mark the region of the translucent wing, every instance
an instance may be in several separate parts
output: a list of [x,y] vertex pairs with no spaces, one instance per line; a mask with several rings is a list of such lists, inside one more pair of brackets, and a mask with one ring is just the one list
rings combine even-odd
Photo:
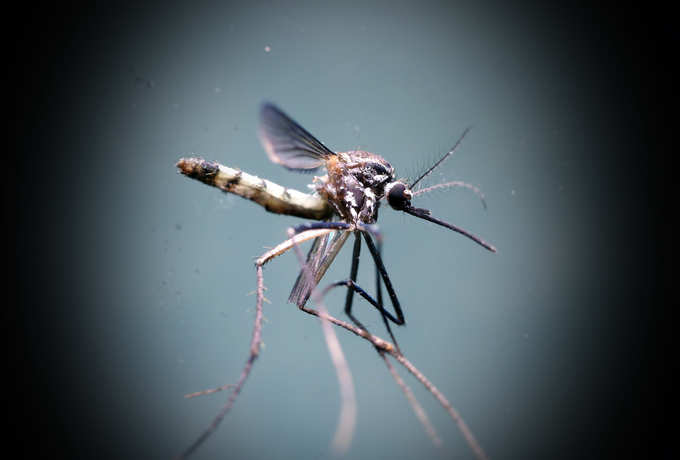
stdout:
[[271,161],[282,165],[288,169],[302,171],[311,171],[324,165],[325,160],[336,154],[326,147],[306,130],[274,105],[266,102],[262,107],[260,113],[260,139]]
[[336,256],[345,243],[351,232],[343,231],[316,238],[308,254],[306,263],[310,270],[311,276],[311,280],[305,275],[305,269],[300,272],[293,288],[289,296],[288,302],[301,306],[305,305],[311,294],[313,288],[317,285]]
[[[288,302],[300,306],[305,305],[311,293],[311,289],[315,283],[309,281],[305,276],[304,268],[299,274],[288,298]],[[307,255],[306,263],[313,277],[315,272],[317,271],[323,255],[328,245],[328,237],[320,237],[315,239]]]

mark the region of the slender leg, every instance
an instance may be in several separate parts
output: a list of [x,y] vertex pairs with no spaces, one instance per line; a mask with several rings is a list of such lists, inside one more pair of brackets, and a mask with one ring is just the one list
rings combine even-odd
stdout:
[[374,244],[370,236],[364,232],[363,236],[372,255],[378,271],[381,276],[389,295],[398,319],[392,321],[396,324],[401,325],[405,324],[405,321],[401,307],[389,277],[387,273],[378,250]]
[[[376,262],[375,266],[376,272],[376,279],[377,301],[380,306],[383,306],[381,276],[380,270],[378,265]],[[400,349],[392,333],[391,328],[387,320],[388,318],[399,325],[399,323],[393,319],[393,317],[387,315],[383,307],[381,311],[383,321],[388,332],[392,338],[398,350]],[[382,243],[381,239],[377,239],[377,251],[380,256],[382,252]],[[403,325],[403,315],[401,319]]]
[[[211,423],[190,446],[189,446],[176,458],[183,459],[188,457],[207,440],[210,436],[217,428],[233,406],[245,383],[249,376],[255,361],[259,355],[260,349],[263,312],[262,306],[264,297],[264,289],[262,269],[262,264],[256,264],[257,286],[256,314],[248,359],[242,370],[238,383],[231,385],[232,391],[226,403],[214,418]],[[208,394],[213,391],[209,390],[205,392],[200,392],[197,394]],[[216,391],[225,388],[229,385],[225,385]]]
[[249,356],[242,370],[240,378],[236,384],[225,385],[219,388],[195,393],[189,396],[201,394],[210,394],[228,387],[232,389],[228,400],[210,424],[191,445],[184,450],[177,458],[184,459],[191,455],[217,428],[234,404],[250,373],[260,351],[264,293],[263,266],[277,256],[291,249],[294,245],[307,240],[320,237],[332,232],[334,230],[312,229],[305,235],[298,235],[283,242],[265,253],[255,261],[257,287],[256,294],[256,314],[254,324]]
[[[358,224],[358,230],[363,234],[376,265],[377,302],[373,299],[362,289],[355,284],[358,268],[361,242],[357,232],[355,241],[349,282],[343,282],[337,285],[345,284],[352,289],[348,291],[345,304],[345,312],[356,325],[366,330],[362,323],[351,313],[354,292],[358,293],[380,311],[385,326],[398,349],[398,345],[389,325],[389,320],[398,325],[403,325],[405,321],[398,299],[382,262],[380,254],[382,245],[380,233],[376,225]],[[292,235],[312,230],[348,230],[351,226],[344,222],[325,222],[312,222],[299,225],[293,228]],[[396,317],[384,310],[381,286],[381,278],[385,284],[395,312]],[[379,244],[377,249],[370,235],[375,236]]]
[[[361,225],[357,227],[364,235],[375,262],[376,268],[376,278],[377,300],[373,299],[366,291],[356,284],[361,246],[361,240],[359,232],[355,232],[355,242],[353,250],[351,271],[349,280],[334,283],[327,287],[323,295],[332,288],[344,285],[348,287],[345,305],[345,312],[354,324],[362,329],[367,330],[365,326],[352,314],[352,307],[354,292],[358,293],[380,312],[386,329],[398,350],[399,346],[390,327],[389,320],[399,325],[406,323],[400,305],[380,257],[382,247],[381,236],[376,225]],[[397,317],[386,311],[383,305],[381,279],[383,277]],[[319,228],[318,222],[300,226],[294,230],[307,230]],[[374,235],[379,243],[376,249],[369,234]],[[325,224],[322,228],[328,228]]]
[[326,229],[345,230],[350,228],[350,225],[344,222],[334,221],[322,221],[318,222],[310,222],[298,225],[293,228],[293,235],[296,235],[305,231],[317,229]]
[[[351,314],[352,301],[354,292],[359,294],[380,312],[386,328],[397,349],[400,349],[394,336],[389,323],[391,321],[398,325],[403,325],[405,321],[398,299],[385,269],[380,255],[381,243],[378,243],[378,248],[376,248],[372,241],[370,236],[366,233],[362,232],[373,257],[376,267],[377,281],[376,279],[377,291],[377,301],[372,298],[367,292],[355,283],[358,269],[360,246],[360,239],[358,233],[355,241],[351,272],[349,280],[337,282],[332,284],[324,290],[324,295],[328,290],[338,286],[345,285],[349,288],[347,295],[345,307],[345,311],[352,321],[358,326],[365,330],[367,329]],[[396,315],[396,317],[389,313],[383,306],[381,287],[381,278],[383,278],[387,289]]]
[[[360,257],[361,243],[361,238],[359,233],[355,231],[355,241],[353,249],[352,262],[349,281],[354,284],[356,281],[358,270]],[[353,289],[348,289],[346,299],[344,311],[352,321],[356,325],[362,329],[367,330],[366,327],[351,313],[354,294],[355,290]],[[351,285],[347,284],[349,288]]]
[[[350,230],[351,225],[345,222],[335,221],[320,221],[318,222],[309,222],[293,227],[293,234],[295,235],[309,230],[320,229]],[[377,224],[367,224],[357,223],[356,228],[373,236],[379,241],[381,241],[382,237]]]
[[[341,230],[349,228],[349,224],[342,222],[311,222],[299,225],[293,228],[293,234],[298,234],[308,230],[327,229],[334,229]],[[353,249],[352,262],[350,274],[350,279],[353,284],[356,280],[360,260],[361,240],[359,232],[355,232],[355,241]],[[355,290],[348,288],[344,311],[357,326],[365,330],[366,328],[352,313],[352,308],[353,298]],[[369,231],[377,233],[377,229],[362,227],[362,230]],[[299,275],[298,279],[304,275],[304,269]],[[308,253],[307,260],[309,264],[310,255]],[[313,246],[310,253],[316,249]],[[371,300],[375,307],[375,301]],[[376,307],[381,311],[382,307]],[[365,292],[359,288],[361,292]]]
[[[348,287],[348,299],[356,292],[361,296],[380,312],[387,330],[397,350],[400,352],[400,349],[398,343],[391,330],[388,320],[400,325],[400,320],[384,309],[383,305],[378,302],[374,299],[363,289],[351,279],[333,282],[325,288],[322,293],[323,297],[332,289],[336,287],[343,286]],[[347,309],[346,312],[352,321],[359,327],[368,333],[368,331]]]
[[350,289],[350,292],[357,293],[367,301],[368,301],[370,305],[377,309],[379,312],[383,313],[386,318],[399,325],[399,319],[386,310],[369,294],[355,282],[350,279],[333,282],[322,291],[322,295],[324,296],[331,290],[337,287],[344,286]]
[[[377,301],[380,305],[383,305],[382,294],[382,289],[380,271],[377,264],[375,264],[376,285],[377,295],[376,293]],[[377,244],[378,253],[382,255],[382,243],[379,239]]]

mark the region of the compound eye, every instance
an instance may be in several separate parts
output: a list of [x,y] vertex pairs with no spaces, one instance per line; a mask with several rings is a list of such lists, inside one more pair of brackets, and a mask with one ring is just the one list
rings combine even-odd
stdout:
[[411,192],[403,183],[397,182],[389,188],[387,195],[387,200],[389,205],[396,210],[402,210],[408,205],[410,205],[410,200],[412,196]]

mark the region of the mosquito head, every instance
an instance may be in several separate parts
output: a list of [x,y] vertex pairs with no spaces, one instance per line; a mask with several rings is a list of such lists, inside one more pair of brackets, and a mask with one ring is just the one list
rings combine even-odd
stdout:
[[387,198],[388,204],[395,210],[403,211],[411,207],[411,201],[413,194],[408,185],[400,181],[396,181],[388,184],[385,188],[385,195]]
[[496,253],[496,248],[478,237],[461,228],[432,216],[429,210],[412,206],[411,201],[414,195],[410,188],[406,183],[400,181],[396,181],[388,184],[385,188],[385,194],[389,205],[395,210],[402,211],[417,217],[431,222],[462,234],[489,250]]

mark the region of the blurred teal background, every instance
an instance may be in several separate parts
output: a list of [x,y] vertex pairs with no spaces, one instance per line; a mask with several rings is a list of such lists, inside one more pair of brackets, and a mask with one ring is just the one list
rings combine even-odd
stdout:
[[[414,177],[450,148],[467,125],[473,128],[457,153],[427,181],[465,180],[483,188],[488,210],[467,190],[447,190],[419,198],[413,203],[486,239],[500,250],[495,256],[455,233],[383,207],[379,221],[385,236],[384,260],[405,311],[407,326],[394,330],[404,353],[451,399],[491,458],[597,457],[622,441],[620,417],[630,413],[643,383],[654,301],[656,261],[649,223],[654,209],[648,199],[649,159],[638,146],[646,141],[634,114],[641,103],[625,57],[615,48],[616,37],[598,34],[597,13],[471,3],[256,2],[87,8],[58,42],[44,44],[51,58],[28,72],[42,74],[33,95],[36,110],[25,116],[27,154],[19,161],[17,254],[23,337],[36,391],[49,392],[38,412],[53,432],[53,443],[73,457],[172,458],[191,443],[226,401],[226,393],[186,401],[183,394],[236,381],[248,353],[255,303],[254,258],[284,239],[286,228],[302,220],[268,213],[256,205],[178,175],[174,163],[182,156],[199,155],[303,191],[312,178],[270,164],[256,137],[258,107],[263,100],[277,103],[332,150],[361,148],[383,155],[403,177]],[[265,347],[234,409],[194,458],[327,458],[339,411],[338,387],[318,322],[285,302],[299,268],[291,253],[266,266]],[[400,368],[445,443],[440,450],[433,446],[378,356],[363,340],[337,330],[354,377],[359,407],[356,436],[347,459],[471,458],[472,454],[447,414],[418,383]],[[355,303],[358,317],[376,334],[386,336],[380,317],[362,302]],[[347,277],[351,248],[348,244],[326,277],[326,282]],[[373,269],[365,250],[359,284],[373,287]],[[330,311],[342,318],[344,292],[337,291],[326,300]]]

